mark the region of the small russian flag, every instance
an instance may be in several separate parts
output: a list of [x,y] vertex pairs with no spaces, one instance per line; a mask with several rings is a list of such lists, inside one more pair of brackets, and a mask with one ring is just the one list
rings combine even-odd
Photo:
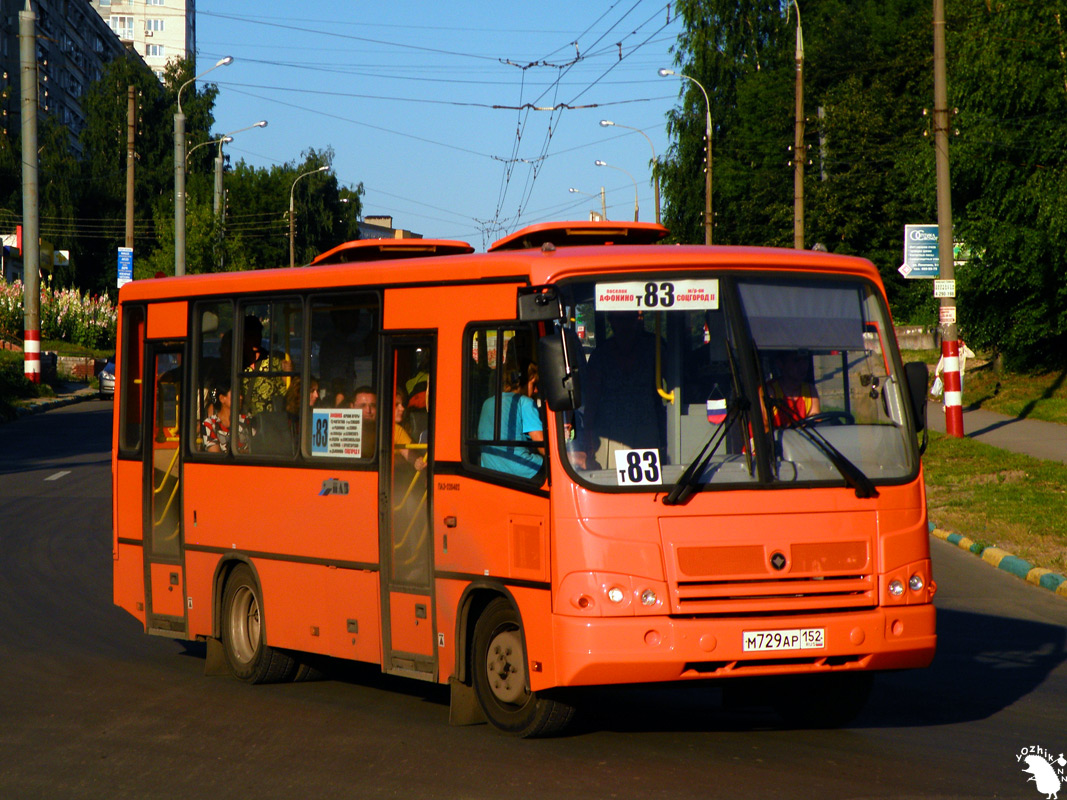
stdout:
[[706,403],[708,422],[717,425],[722,423],[725,419],[727,415],[727,403],[726,399],[721,397],[716,399],[709,397]]

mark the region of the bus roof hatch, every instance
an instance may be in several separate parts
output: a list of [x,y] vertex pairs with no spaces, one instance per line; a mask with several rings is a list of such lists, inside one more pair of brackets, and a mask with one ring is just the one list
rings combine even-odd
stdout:
[[669,234],[667,228],[655,223],[604,221],[568,221],[542,223],[525,227],[514,233],[495,242],[487,249],[491,252],[495,251],[539,248],[547,243],[560,247],[591,245],[632,244],[654,244]]
[[406,238],[402,239],[370,239],[350,241],[337,246],[319,255],[311,262],[310,266],[356,262],[427,257],[433,256],[467,254],[475,252],[473,246],[465,242],[454,240],[424,239]]

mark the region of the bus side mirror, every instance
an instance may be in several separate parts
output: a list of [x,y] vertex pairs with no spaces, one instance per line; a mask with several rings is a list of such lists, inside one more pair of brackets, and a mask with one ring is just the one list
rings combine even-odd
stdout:
[[558,290],[552,284],[543,286],[520,287],[517,292],[517,316],[520,321],[529,322],[562,320],[564,317],[562,305]]
[[926,364],[921,362],[910,362],[905,365],[905,376],[913,412],[918,430],[922,431],[926,429],[927,423],[927,400],[926,396],[928,381],[928,368]]
[[540,389],[551,411],[574,411],[581,405],[581,386],[580,373],[584,363],[584,355],[577,335],[572,329],[560,329],[541,338],[538,345],[539,361],[539,379]]

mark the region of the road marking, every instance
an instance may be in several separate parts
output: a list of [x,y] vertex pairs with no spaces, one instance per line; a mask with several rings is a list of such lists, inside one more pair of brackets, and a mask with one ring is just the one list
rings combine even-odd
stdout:
[[46,481],[52,481],[57,480],[71,473],[71,470],[63,470],[52,475],[44,479]]

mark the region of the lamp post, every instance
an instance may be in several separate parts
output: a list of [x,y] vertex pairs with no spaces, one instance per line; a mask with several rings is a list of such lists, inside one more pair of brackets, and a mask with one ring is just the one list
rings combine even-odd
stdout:
[[[602,210],[602,219],[607,221],[606,210],[606,204],[604,187],[602,186],[599,193],[599,196],[601,200]],[[567,190],[571,193],[577,193],[591,197],[596,197],[597,194],[587,193],[572,187]]]
[[220,213],[222,197],[223,181],[223,168],[222,145],[232,140],[232,135],[237,133],[255,128],[262,128],[268,125],[267,120],[261,120],[252,125],[241,128],[226,134],[218,140],[218,149],[215,161],[215,177],[213,199],[213,214],[217,217]]
[[661,77],[672,76],[681,77],[694,83],[703,93],[706,104],[706,159],[705,182],[705,244],[712,244],[712,228],[713,224],[712,207],[712,132],[710,102],[707,92],[699,81],[687,75],[662,67],[658,72]]
[[[657,165],[657,160],[654,145],[651,139],[646,132],[638,128],[620,124],[609,120],[601,120],[599,124],[603,127],[615,126],[635,131],[639,133],[646,138],[652,151],[652,160],[654,165]],[[653,166],[653,172],[656,216],[655,219],[657,224],[661,223],[660,206],[660,181],[658,173],[655,166]]]
[[795,60],[796,69],[795,92],[794,184],[794,248],[804,250],[804,172],[806,157],[806,147],[804,143],[803,86],[803,69],[804,55],[801,20],[799,5],[793,0],[792,6],[796,9],[797,17]]
[[329,169],[329,165],[324,165],[313,170],[302,173],[295,178],[291,187],[289,202],[289,244],[290,268],[295,267],[295,256],[294,239],[295,235],[294,216],[294,192],[297,182],[302,178]]
[[181,94],[184,88],[218,67],[229,65],[234,60],[230,55],[218,60],[215,65],[182,84],[177,91],[177,110],[174,116],[174,154],[175,188],[175,276],[185,275],[185,214],[186,208],[185,185],[185,117],[181,108]]
[[635,194],[634,220],[635,222],[639,220],[638,194],[638,187],[635,177],[628,171],[623,168],[611,165],[601,160],[596,160],[595,163],[597,167],[608,167],[623,172],[628,175],[634,184]]
[[229,135],[205,141],[193,146],[194,147],[188,149],[185,154],[185,169],[188,173],[188,162],[191,155],[196,150],[202,147],[213,145],[219,142],[228,143],[233,140]]

